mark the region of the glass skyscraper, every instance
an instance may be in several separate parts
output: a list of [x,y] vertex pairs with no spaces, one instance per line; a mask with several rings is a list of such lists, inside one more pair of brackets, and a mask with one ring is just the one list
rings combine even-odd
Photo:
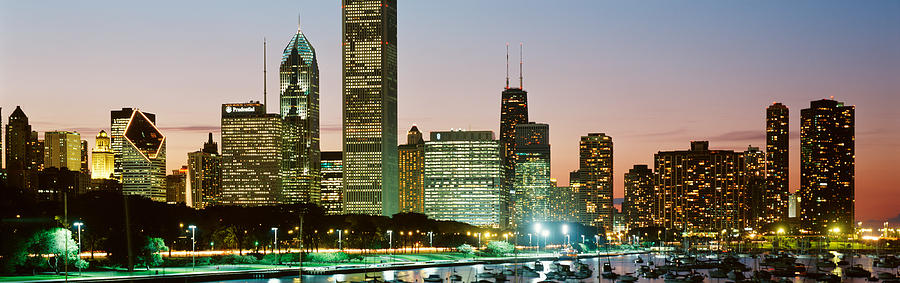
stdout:
[[397,139],[397,0],[342,0],[343,95],[343,149],[344,183],[343,206],[345,213],[391,216],[399,211]]
[[407,132],[407,144],[399,146],[398,153],[399,162],[399,186],[400,208],[401,212],[407,212],[424,213],[424,141],[421,133],[415,125]]
[[283,52],[280,69],[280,113],[283,119],[282,128],[282,139],[281,184],[282,199],[283,203],[318,203],[320,199],[320,175],[319,171],[320,145],[319,120],[319,74],[315,51],[311,44],[298,26],[298,31],[291,39]]
[[149,117],[139,110],[135,109],[123,132],[121,147],[121,159],[116,162],[122,166],[121,181],[124,194],[144,196],[154,201],[166,202],[166,139]]
[[433,219],[455,221],[483,227],[503,228],[508,222],[508,190],[503,189],[503,173],[501,161],[502,152],[500,143],[494,139],[493,131],[442,131],[430,133],[430,140],[425,143],[425,171],[424,175],[425,207],[425,214]]
[[603,133],[590,133],[586,136],[582,136],[580,143],[580,163],[577,175],[580,185],[578,195],[579,202],[583,203],[584,209],[579,214],[579,221],[583,224],[605,229],[606,233],[612,231],[614,210],[613,203],[613,142],[611,137]]
[[521,123],[515,126],[515,169],[512,200],[513,206],[513,222],[517,225],[526,225],[530,223],[550,220],[549,204],[550,192],[555,186],[551,182],[550,172],[551,166],[549,135],[549,124],[528,122],[530,123]]
[[[111,122],[110,132],[111,146],[114,156],[114,166],[113,173],[114,179],[121,181],[122,171],[122,166],[121,161],[123,160],[122,149],[125,143],[124,135],[126,127],[133,115],[135,109],[129,108],[123,108],[120,110],[112,110],[110,122]],[[155,124],[155,114],[146,112],[142,112],[144,116],[148,118],[151,123]]]
[[321,153],[321,172],[322,176],[321,183],[321,199],[320,204],[327,214],[334,215],[343,213],[342,204],[343,178],[342,152],[338,151],[327,151]]
[[221,127],[222,143],[222,173],[221,180],[222,192],[221,203],[225,205],[256,206],[276,205],[280,203],[281,187],[281,178],[279,174],[281,167],[281,148],[282,119],[279,114],[267,114],[263,105],[258,102],[223,104],[222,109]]
[[855,197],[855,107],[830,99],[811,101],[810,108],[801,110],[801,185],[798,201],[801,222],[811,231],[821,233],[836,228],[847,232],[852,231],[854,221]]

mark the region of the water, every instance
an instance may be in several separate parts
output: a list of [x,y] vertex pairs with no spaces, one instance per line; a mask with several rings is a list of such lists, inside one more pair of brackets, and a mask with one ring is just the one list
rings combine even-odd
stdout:
[[[400,279],[409,282],[421,282],[430,275],[435,274],[445,278],[453,274],[458,274],[463,277],[463,282],[475,282],[481,279],[476,277],[478,273],[489,271],[494,273],[507,269],[513,269],[515,264],[493,264],[487,265],[481,264],[451,267],[440,267],[392,271],[370,272],[369,276],[377,275],[382,280]],[[625,255],[621,256],[581,259],[583,263],[588,264],[594,272],[593,277],[579,282],[613,282],[613,280],[596,278],[599,274],[597,267],[608,261],[614,267],[614,272],[620,274],[633,273],[640,265],[633,262],[639,256],[647,263],[648,258],[660,265],[664,264],[664,255],[644,254],[646,255]],[[355,273],[353,274],[318,275],[303,275],[303,282],[342,282],[365,281],[366,273]],[[877,268],[872,268],[872,259],[866,256],[852,258],[851,264],[860,264],[875,275],[879,272],[892,272],[896,274],[897,269]],[[218,282],[284,283],[297,281],[297,276],[267,279],[251,279],[227,281],[216,281]],[[527,278],[508,276],[508,282],[526,282],[531,283],[546,280],[545,273],[549,268],[551,261],[541,261],[545,268],[544,272],[539,272],[540,277],[534,278]],[[815,259],[807,256],[799,256],[797,262],[809,266],[814,266]],[[751,268],[756,269],[758,266],[753,258],[741,258],[741,261]],[[640,278],[637,282],[656,282],[663,283],[664,281],[661,276],[659,279]],[[867,282],[865,278],[844,278],[841,282]],[[789,278],[796,282],[814,282],[816,281],[802,277]],[[728,279],[707,278],[704,282],[732,282]],[[833,273],[841,275],[841,267],[833,269]],[[565,265],[571,265],[573,261],[559,261]],[[708,270],[697,270],[701,273],[708,274]],[[528,262],[523,264],[533,267],[533,262]],[[565,282],[578,282],[573,279]]]

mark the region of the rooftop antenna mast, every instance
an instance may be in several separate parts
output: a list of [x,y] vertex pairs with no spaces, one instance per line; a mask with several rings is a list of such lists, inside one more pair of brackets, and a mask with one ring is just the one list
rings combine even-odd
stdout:
[[520,84],[520,89],[523,89],[523,44],[524,43],[520,42]]
[[509,42],[507,42],[506,45],[506,83],[505,88],[508,89],[509,89]]
[[264,84],[264,96],[263,105],[265,110],[267,107],[267,74],[266,57],[267,57],[266,53],[267,45],[267,41],[265,37],[264,38],[263,62]]

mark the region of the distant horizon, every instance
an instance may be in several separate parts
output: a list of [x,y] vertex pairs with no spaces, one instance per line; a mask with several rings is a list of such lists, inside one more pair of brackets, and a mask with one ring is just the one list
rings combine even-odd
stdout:
[[[765,150],[765,108],[777,100],[790,108],[790,191],[799,189],[799,149],[800,109],[809,107],[809,102],[830,97],[856,107],[856,213],[858,221],[900,221],[900,184],[893,165],[900,156],[900,79],[900,2],[780,1],[736,2],[642,3],[575,1],[550,6],[540,1],[481,1],[445,3],[402,2],[398,4],[399,59],[398,138],[404,144],[406,131],[415,123],[426,137],[429,132],[460,128],[498,132],[500,95],[505,83],[505,43],[524,42],[524,89],[529,92],[529,120],[551,125],[552,177],[567,185],[569,173],[578,167],[578,137],[600,131],[613,137],[615,197],[623,196],[623,174],[635,164],[652,165],[655,152],[690,149],[690,140],[709,140],[711,149],[743,151],[750,145]],[[129,107],[157,114],[157,125],[167,138],[167,173],[186,164],[187,153],[201,149],[209,131],[220,145],[220,104],[262,100],[262,40],[268,38],[268,101],[277,102],[280,53],[297,28],[297,12],[302,10],[303,30],[316,49],[321,76],[321,151],[341,151],[340,4],[336,3],[281,1],[261,3],[195,1],[146,4],[92,1],[74,3],[25,1],[0,3],[0,97],[4,126],[16,105],[21,105],[35,131],[75,130],[94,148],[94,137],[101,129],[109,132],[109,111]],[[510,48],[510,82],[518,83],[517,49]]]

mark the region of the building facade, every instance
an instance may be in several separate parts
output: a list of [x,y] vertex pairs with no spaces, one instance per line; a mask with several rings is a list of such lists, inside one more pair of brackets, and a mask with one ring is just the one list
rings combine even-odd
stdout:
[[82,145],[79,133],[67,131],[53,131],[44,133],[44,167],[47,168],[53,167],[58,168],[66,168],[73,171],[81,171],[82,157]]
[[786,218],[790,183],[789,160],[789,108],[781,103],[774,103],[766,108],[766,123],[765,174],[765,183],[760,214],[761,223],[773,223]]
[[407,132],[407,144],[399,146],[398,150],[400,211],[405,212],[424,213],[424,140],[421,133],[415,125]]
[[343,98],[343,147],[344,185],[343,206],[345,213],[391,216],[399,211],[397,134],[397,0],[374,1],[368,0],[342,0]]
[[280,69],[280,113],[283,119],[282,128],[282,150],[281,173],[282,183],[281,188],[284,203],[318,203],[320,199],[320,180],[319,165],[320,151],[319,112],[319,72],[314,48],[298,26],[298,30],[283,51]]
[[579,222],[586,225],[602,228],[607,232],[612,231],[613,201],[613,142],[611,137],[603,133],[592,133],[581,137],[579,150],[580,154],[580,164],[577,178],[581,184],[578,197],[580,203],[584,203],[584,210],[579,213]]
[[508,190],[503,189],[502,147],[490,131],[439,131],[430,133],[430,140],[425,143],[425,171],[424,175],[425,207],[425,214],[433,219],[463,222],[476,226],[501,228],[508,223]]
[[187,191],[187,183],[188,167],[183,165],[181,169],[172,170],[172,174],[166,176],[166,202],[170,204],[179,204],[177,203],[186,204],[187,202],[187,197],[189,193]]
[[267,114],[264,105],[252,101],[248,103],[241,103],[223,104],[221,122],[222,142],[221,189],[222,187],[221,205],[258,206],[276,205],[280,203],[281,187],[280,171],[281,167],[281,146],[282,120],[279,114]]
[[838,228],[842,231],[852,231],[854,226],[855,192],[855,107],[830,99],[811,101],[810,108],[801,109],[801,185],[798,199],[800,220],[806,229],[814,233],[824,233],[831,229]]
[[624,191],[625,189],[624,201],[622,205],[622,212],[626,221],[628,228],[638,228],[654,226],[654,217],[653,213],[657,201],[652,170],[646,165],[635,165],[628,172],[624,174]]
[[777,194],[773,194],[768,188],[767,179],[767,163],[766,154],[757,147],[748,146],[748,149],[742,153],[742,173],[744,185],[742,206],[741,210],[744,215],[742,216],[745,220],[745,227],[755,228],[758,231],[765,231],[764,228],[770,224],[778,222],[782,220],[781,214],[786,208],[769,202],[775,201],[779,201],[781,197]]
[[[133,117],[135,112],[138,109],[128,108],[123,108],[120,110],[111,110],[111,121],[110,134],[111,148],[114,154],[114,166],[113,175],[116,180],[122,181],[122,172],[123,170],[121,161],[123,160],[123,148],[126,142],[124,136],[126,128]],[[155,125],[155,114],[141,111],[141,112],[149,121]]]
[[222,172],[221,168],[222,164],[222,157],[218,151],[218,145],[213,139],[212,133],[209,133],[208,141],[204,145],[202,149],[194,152],[188,153],[188,176],[190,187],[189,193],[186,201],[187,205],[199,209],[203,209],[209,206],[217,205],[221,203],[222,193]]
[[135,109],[122,135],[121,159],[116,161],[121,165],[121,181],[124,194],[143,196],[155,201],[166,202],[166,187],[165,183],[166,171],[166,138],[159,130],[151,119],[139,110]]
[[514,224],[519,226],[531,223],[550,220],[550,191],[556,187],[551,183],[550,173],[551,165],[549,135],[549,124],[528,122],[515,125],[515,169],[512,194],[513,211],[512,215]]
[[338,151],[326,151],[321,153],[321,172],[322,176],[321,181],[321,198],[320,203],[326,214],[333,215],[341,214],[343,211],[342,203],[343,187],[343,161],[342,152]]

